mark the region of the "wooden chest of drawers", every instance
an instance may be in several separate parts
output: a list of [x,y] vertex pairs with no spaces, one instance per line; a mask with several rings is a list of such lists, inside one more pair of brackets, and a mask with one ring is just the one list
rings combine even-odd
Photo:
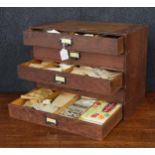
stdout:
[[[101,140],[123,119],[127,119],[136,109],[143,102],[145,95],[146,66],[147,52],[147,40],[148,30],[147,26],[143,25],[112,23],[84,22],[80,21],[68,21],[64,22],[60,22],[45,24],[28,28],[24,33],[24,44],[34,46],[32,51],[34,59],[19,65],[18,68],[18,75],[21,79],[28,80],[35,82],[37,87],[49,88],[53,90],[64,91],[84,96],[92,97],[105,100],[112,103],[119,103],[122,105],[105,123],[101,125],[84,121],[78,119],[65,117],[61,115],[56,114],[33,109],[28,107],[22,106],[24,101],[20,98],[9,104],[9,112],[11,117],[43,125],[60,129],[95,139]],[[30,67],[31,62],[39,64],[43,61],[53,61],[59,63],[64,63],[73,65],[78,67],[81,66],[88,66],[94,68],[101,67],[107,70],[109,70],[118,74],[113,79],[104,79],[87,76],[72,74],[71,70],[60,72],[43,68]],[[68,59],[63,60],[60,51],[63,49],[67,50]]]

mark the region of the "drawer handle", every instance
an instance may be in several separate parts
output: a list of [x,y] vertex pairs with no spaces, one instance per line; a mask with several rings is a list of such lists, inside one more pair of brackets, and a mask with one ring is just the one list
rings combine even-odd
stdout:
[[69,58],[72,59],[76,59],[76,60],[80,59],[80,53],[78,52],[70,51],[69,54]]
[[65,84],[66,82],[66,78],[62,76],[57,75],[56,74],[54,79],[57,84]]
[[61,41],[61,45],[62,43],[63,47],[67,46],[72,45],[72,39],[68,38],[62,38],[60,39]]
[[57,125],[57,120],[52,118],[46,117],[46,123],[50,125]]

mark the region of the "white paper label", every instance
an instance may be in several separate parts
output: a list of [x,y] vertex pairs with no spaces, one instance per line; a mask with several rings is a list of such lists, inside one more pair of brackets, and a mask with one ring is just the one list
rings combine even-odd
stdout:
[[60,56],[62,61],[70,59],[69,58],[68,50],[64,48],[63,47],[60,51]]

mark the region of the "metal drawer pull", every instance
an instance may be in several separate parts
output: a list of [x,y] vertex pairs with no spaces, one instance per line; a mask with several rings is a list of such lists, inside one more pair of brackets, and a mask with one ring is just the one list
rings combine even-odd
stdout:
[[66,81],[65,77],[57,75],[55,75],[55,82],[59,84],[65,84],[66,82]]
[[72,40],[69,38],[61,38],[61,42],[63,46],[66,45],[66,46],[71,45],[72,45]]
[[81,53],[72,51],[70,52],[69,53],[69,57],[72,59],[80,59],[80,54]]
[[52,125],[57,125],[57,120],[55,119],[51,119],[53,118],[46,117],[46,123]]

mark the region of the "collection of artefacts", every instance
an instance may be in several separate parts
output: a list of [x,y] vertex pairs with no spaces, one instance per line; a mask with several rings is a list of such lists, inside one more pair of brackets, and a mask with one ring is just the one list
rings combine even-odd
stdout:
[[122,119],[127,119],[144,100],[145,92],[146,63],[147,39],[148,28],[144,25],[109,23],[70,21],[63,22],[58,22],[40,25],[31,27],[24,31],[24,44],[27,45],[33,46],[32,54],[34,59],[18,65],[18,75],[20,79],[33,81],[37,87],[27,93],[24,93],[16,100],[9,104],[9,113],[11,117],[59,129],[91,138],[99,140],[103,139]]

